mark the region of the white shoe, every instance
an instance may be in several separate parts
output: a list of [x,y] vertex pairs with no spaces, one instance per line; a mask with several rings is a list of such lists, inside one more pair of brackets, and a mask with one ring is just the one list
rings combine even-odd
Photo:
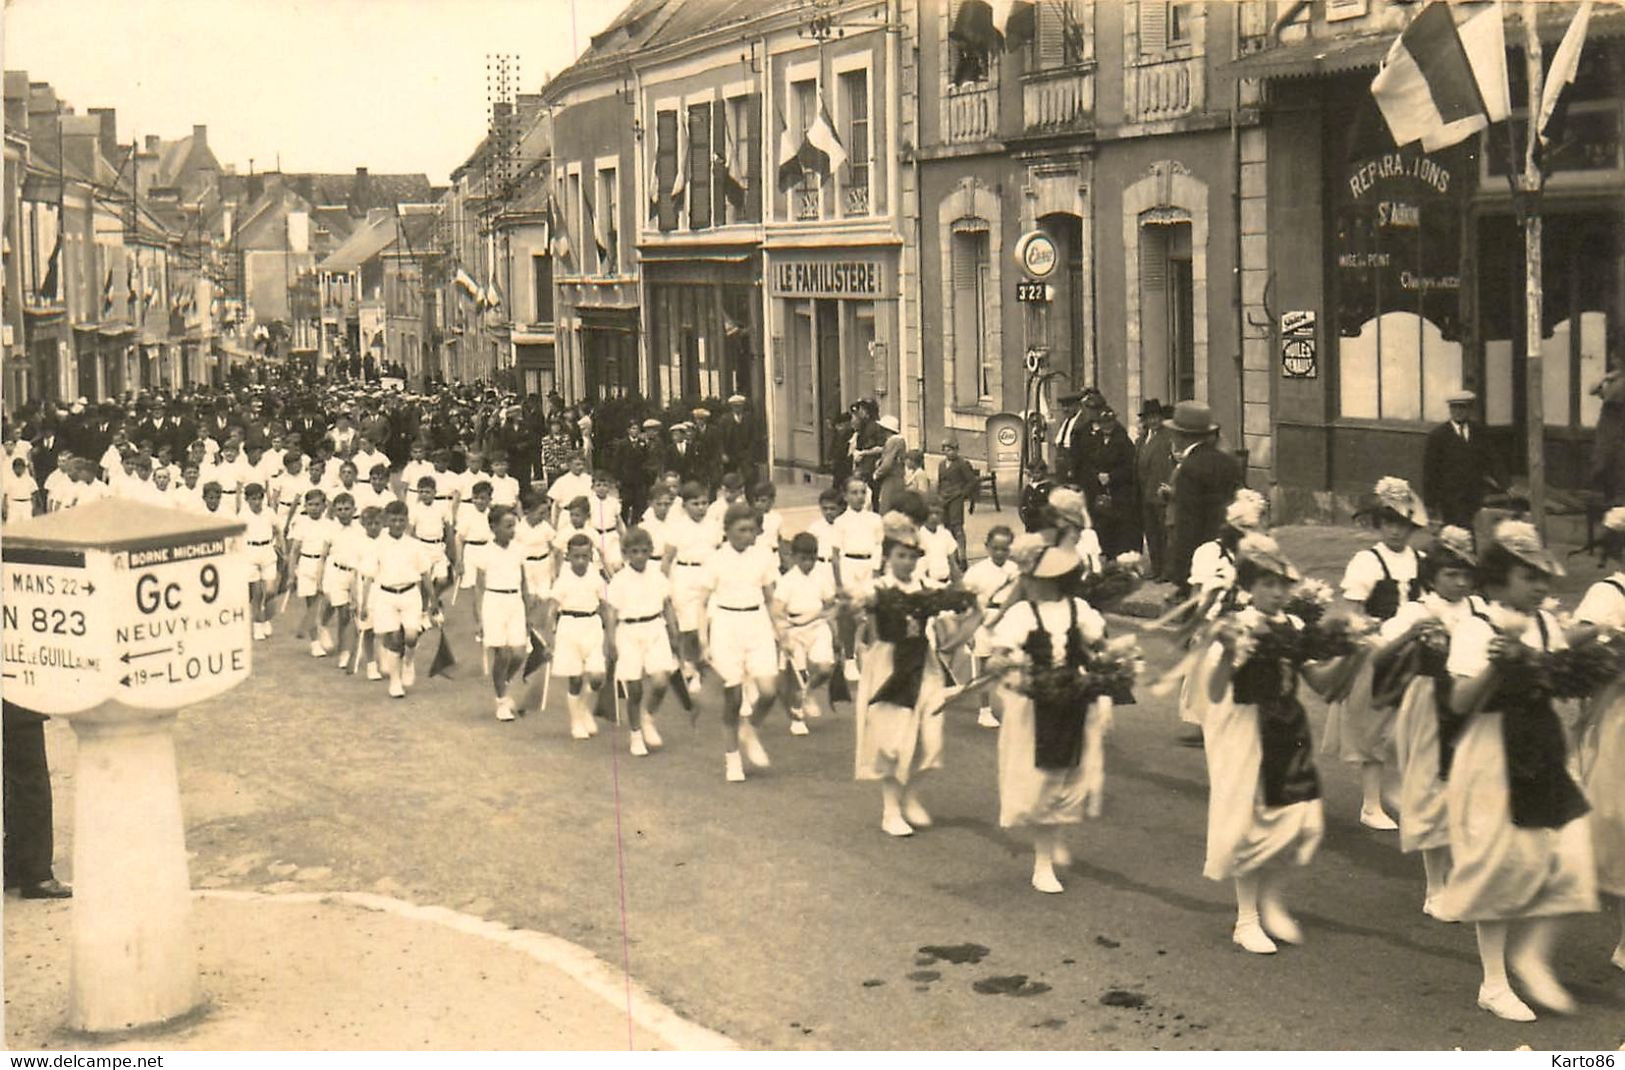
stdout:
[[1069,847],[1057,842],[1053,847],[1051,855],[1053,866],[1068,867],[1072,864],[1073,860]]
[[366,663],[366,678],[370,681],[377,681],[383,678],[376,661]]
[[255,621],[252,626],[252,638],[255,640],[262,640],[264,637],[261,622]]
[[327,650],[318,639],[311,642],[310,653],[312,657],[317,658],[325,657],[329,654]]
[[1242,922],[1238,922],[1233,931],[1233,942],[1248,952],[1256,954],[1275,954],[1278,950],[1277,946],[1264,931],[1257,919]]
[[337,668],[341,671],[346,670],[349,666],[351,655],[348,651],[340,654],[336,662]]
[[1266,901],[1260,901],[1260,924],[1267,933],[1276,940],[1293,945],[1301,945],[1304,941],[1304,935],[1300,925],[1280,902]]
[[847,680],[852,683],[856,683],[860,678],[860,671],[856,659],[846,659],[844,666],[844,672]]
[[933,823],[931,816],[915,796],[911,794],[905,794],[902,803],[902,812],[906,821],[917,828],[929,828]]
[[1621,943],[1614,952],[1610,960],[1612,965],[1619,970],[1625,971],[1625,943]]
[[901,813],[893,812],[883,815],[881,827],[886,834],[895,837],[904,837],[911,836],[914,830],[903,817]]
[[805,736],[809,735],[809,728],[803,718],[795,718],[790,722],[789,729],[790,734],[796,736]]
[[633,731],[629,733],[630,742],[629,747],[630,755],[638,757],[648,756],[650,752],[646,746],[643,731]]
[[742,721],[739,727],[738,736],[739,744],[745,759],[754,767],[761,769],[769,768],[771,764],[769,757],[762,745],[753,726],[747,722]]
[[264,638],[268,639],[271,638],[274,632],[272,620],[263,621],[261,625]]
[[977,722],[980,727],[992,729],[996,729],[1000,727],[1000,722],[990,708],[982,708],[979,713]]
[[658,734],[654,718],[646,712],[643,718],[642,736],[647,746],[652,749],[657,749],[663,746],[663,738]]
[[411,658],[404,658],[401,669],[401,676],[402,684],[407,687],[412,687],[415,683],[415,661]]
[[822,709],[818,702],[809,698],[800,708],[800,715],[803,720],[817,719],[822,716]]
[[1544,964],[1534,964],[1523,968],[1516,960],[1507,962],[1510,970],[1519,981],[1526,994],[1536,1003],[1558,1014],[1567,1016],[1577,1013],[1579,1007],[1573,997]]
[[1517,1022],[1528,1022],[1535,1021],[1537,1016],[1508,986],[1502,985],[1493,989],[1483,986],[1479,990],[1477,1003],[1480,1008],[1486,1010],[1505,1020]]
[[1396,831],[1399,826],[1381,807],[1374,809],[1362,809],[1360,813],[1360,821],[1362,825],[1375,830],[1384,831]]
[[1038,891],[1049,894],[1063,893],[1064,889],[1050,865],[1035,865],[1031,880],[1032,886]]
[[389,687],[389,692],[390,697],[399,699],[406,697],[406,690],[400,681],[392,681]]
[[725,781],[730,782],[743,782],[746,778],[740,753],[735,751],[725,753]]
[[504,698],[497,701],[495,713],[497,721],[511,721],[515,720],[515,715],[513,711],[513,704],[510,699]]

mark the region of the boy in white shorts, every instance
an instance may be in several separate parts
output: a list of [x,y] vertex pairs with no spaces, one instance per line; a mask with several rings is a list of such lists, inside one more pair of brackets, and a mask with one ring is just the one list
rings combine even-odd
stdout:
[[358,634],[357,655],[352,668],[352,674],[365,665],[367,679],[374,681],[383,680],[377,661],[377,647],[372,614],[372,593],[375,586],[378,566],[378,540],[384,524],[383,507],[370,506],[363,510],[358,521],[366,537],[360,541],[357,560],[356,630]]
[[562,526],[561,516],[576,498],[591,496],[593,483],[592,478],[586,471],[585,460],[581,453],[575,452],[568,457],[568,470],[556,478],[548,489],[548,495],[554,506],[554,512],[550,520],[556,526]]
[[473,495],[468,508],[458,508],[455,524],[456,540],[456,573],[459,589],[472,589],[475,583],[479,556],[490,543],[492,535],[488,520],[491,497],[491,486],[486,480],[480,478],[471,489]]
[[[755,729],[775,699],[779,656],[768,606],[779,574],[773,555],[757,545],[757,516],[749,503],[737,502],[724,515],[726,542],[711,555],[703,570],[702,585],[709,594],[709,627],[708,660],[724,683],[725,777],[731,783],[745,780],[741,749],[754,767],[765,768],[771,764]],[[757,697],[751,710],[742,710],[747,677],[756,685]]]
[[708,508],[704,488],[694,481],[682,487],[682,510],[669,513],[663,532],[666,544],[665,567],[672,584],[672,595],[679,632],[679,648],[686,685],[691,696],[698,692],[698,663],[701,645],[700,636],[704,622],[707,593],[703,583],[705,566],[722,540],[722,530],[705,520]]
[[[561,561],[568,557],[568,546],[575,536],[581,535],[589,539],[591,563],[602,576],[603,567],[596,532],[588,521],[592,509],[590,496],[579,496],[566,506],[558,523],[554,539],[554,549]],[[559,567],[562,572],[562,563]]]
[[836,550],[834,545],[835,533],[834,522],[840,515],[844,507],[844,502],[840,490],[834,487],[827,487],[820,493],[818,501],[820,517],[809,524],[805,530],[816,538],[817,546],[817,560],[830,566],[833,573]]
[[354,499],[350,493],[342,491],[333,498],[331,539],[322,575],[321,590],[323,605],[321,616],[323,629],[333,622],[333,643],[324,644],[320,635],[312,642],[312,657],[324,657],[331,649],[339,654],[337,665],[342,670],[348,668],[354,649],[355,592],[360,550],[359,541],[365,537],[364,529],[354,521],[356,511]]
[[424,544],[408,535],[408,509],[404,502],[394,502],[384,508],[387,531],[377,539],[375,584],[370,595],[369,609],[379,649],[380,663],[389,682],[389,695],[402,699],[415,680],[414,657],[423,622],[431,609],[438,610],[437,595],[429,579],[432,555]]
[[784,559],[783,517],[774,508],[776,500],[776,487],[771,481],[762,481],[750,489],[749,501],[758,517],[759,529],[758,545],[771,554],[776,565],[782,566]]
[[547,519],[550,504],[545,493],[539,485],[533,485],[522,494],[524,513],[517,526],[515,538],[524,552],[524,565],[527,596],[527,619],[534,626],[540,626],[542,604],[549,596],[555,567],[554,554],[554,543],[557,533]]
[[[1019,566],[1010,558],[1014,535],[1011,529],[1004,525],[997,525],[990,529],[986,537],[987,557],[971,565],[964,574],[961,584],[975,595],[984,616],[991,616],[1006,604],[1014,590],[1020,574]],[[994,654],[992,634],[984,625],[974,635],[972,645],[972,676],[977,675],[983,661]],[[993,707],[995,697],[993,688],[982,688],[978,724],[986,728],[998,728],[1001,723]]]
[[357,486],[352,492],[356,501],[358,516],[364,514],[367,508],[374,507],[381,509],[396,498],[389,484],[390,470],[387,463],[380,463],[373,466],[368,475],[368,482]]
[[496,701],[495,714],[497,720],[506,722],[515,720],[514,702],[508,693],[510,683],[523,667],[528,647],[524,549],[514,539],[518,519],[512,508],[494,505],[490,510],[491,542],[479,556],[476,566],[474,613],[476,631],[491,656],[491,677]]
[[792,735],[808,735],[806,719],[822,715],[813,691],[829,680],[835,661],[831,624],[836,612],[836,586],[831,566],[818,560],[818,540],[809,532],[801,532],[790,541],[791,568],[776,579],[772,605],[779,642],[795,685],[791,695],[786,695],[786,707],[792,718],[790,729]]
[[318,488],[311,488],[304,493],[304,511],[293,518],[287,534],[288,554],[288,567],[293,570],[296,595],[303,600],[304,608],[295,638],[311,637],[314,641],[319,604],[321,579],[332,533],[332,526],[325,516],[326,500],[325,492]]
[[504,451],[495,451],[490,456],[491,471],[487,478],[492,486],[492,506],[505,506],[511,509],[517,509],[520,504],[520,486],[518,480],[509,473],[510,460]]
[[[833,522],[836,578],[840,588],[854,603],[864,600],[872,590],[875,577],[882,562],[881,555],[884,539],[884,525],[879,514],[868,508],[869,488],[860,478],[849,479],[845,488],[846,508]],[[856,681],[858,674],[856,655],[856,634],[858,613],[846,613],[839,621],[841,648],[846,656],[845,672],[849,681]]]
[[618,487],[610,473],[599,471],[593,475],[592,494],[588,499],[590,508],[589,519],[606,576],[611,576],[622,566],[621,541],[625,530],[622,518],[623,507],[618,494]]
[[671,603],[669,580],[661,570],[649,565],[654,543],[648,532],[637,526],[628,531],[622,548],[626,565],[610,580],[607,590],[609,654],[615,663],[615,680],[624,690],[630,734],[630,753],[634,756],[648,756],[649,748],[663,745],[653,720],[677,664],[670,643],[677,632],[676,615]]
[[280,574],[278,533],[274,518],[265,507],[265,488],[255,481],[244,488],[245,509],[240,518],[246,525],[245,540],[249,563],[249,580],[254,639],[262,640],[270,637],[270,596],[274,594]]
[[566,548],[566,563],[553,582],[549,605],[553,640],[552,673],[566,678],[568,687],[567,701],[570,717],[572,738],[578,740],[590,739],[597,731],[593,716],[597,690],[602,686],[605,673],[604,578],[592,565],[591,536],[577,533],[570,538]]
[[439,499],[436,482],[433,476],[425,475],[417,481],[415,497],[407,504],[408,534],[425,547],[426,560],[430,561],[429,580],[439,589],[446,583],[449,572],[447,553],[448,538],[452,530],[451,520],[446,507],[448,503]]

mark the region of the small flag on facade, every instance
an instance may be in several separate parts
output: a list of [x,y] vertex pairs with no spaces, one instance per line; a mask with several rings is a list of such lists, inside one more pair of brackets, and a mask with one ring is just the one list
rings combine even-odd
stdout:
[[1475,17],[1459,32],[1446,0],[1435,0],[1413,19],[1391,48],[1370,88],[1397,146],[1419,141],[1426,152],[1447,148],[1507,116],[1509,100],[1503,36],[1499,4]]
[[40,287],[39,295],[43,300],[53,302],[57,300],[58,296],[60,257],[62,245],[62,239],[59,233],[49,258],[45,277]]
[[821,183],[847,162],[847,156],[820,97],[818,114],[807,130],[800,151],[803,168],[818,175]]
[[746,191],[744,183],[735,173],[734,162],[738,155],[738,145],[733,124],[724,123],[724,144],[716,150],[715,178],[723,192],[726,201],[737,209],[743,209],[746,201]]
[[670,194],[674,201],[681,197],[686,187],[687,168],[689,164],[688,158],[688,128],[686,110],[680,107],[677,112],[678,117],[676,154],[677,158],[677,168]]
[[804,174],[800,154],[800,142],[792,131],[781,112],[779,116],[781,131],[777,164],[777,184],[780,192],[786,192],[800,183]]
[[109,267],[104,284],[103,292],[102,311],[104,315],[111,313],[114,305],[113,295],[113,269]]
[[556,260],[564,261],[572,258],[573,252],[562,213],[559,209],[555,198],[550,195],[548,202],[548,229],[551,236],[550,243],[550,251]]
[[596,212],[589,196],[583,190],[583,204],[593,238],[598,259],[601,264],[608,260],[610,243],[608,236],[606,222],[600,213]]
[[1546,144],[1563,91],[1574,82],[1585,41],[1592,7],[1592,0],[1583,0],[1572,20],[1555,54],[1544,84],[1536,129],[1540,144]]

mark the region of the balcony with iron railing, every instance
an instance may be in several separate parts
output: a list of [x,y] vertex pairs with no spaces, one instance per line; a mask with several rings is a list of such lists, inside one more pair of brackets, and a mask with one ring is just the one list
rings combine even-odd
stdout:
[[1071,133],[1086,129],[1092,124],[1094,108],[1094,64],[1090,62],[1033,71],[1023,76],[1023,130],[1028,137]]
[[796,221],[817,221],[821,215],[821,193],[819,187],[798,187],[792,191],[793,207],[793,216]]
[[948,86],[944,95],[945,117],[945,141],[950,144],[966,144],[987,141],[995,138],[998,121],[998,90],[995,84],[988,82],[975,82],[954,86]]

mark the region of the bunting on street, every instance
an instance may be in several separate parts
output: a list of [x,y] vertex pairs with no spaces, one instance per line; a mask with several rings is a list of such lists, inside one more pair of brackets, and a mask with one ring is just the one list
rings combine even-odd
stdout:
[[1583,0],[1572,20],[1555,54],[1544,83],[1536,129],[1539,143],[1544,147],[1551,132],[1558,124],[1553,123],[1564,90],[1574,82],[1585,41],[1592,7],[1592,0]]
[[1419,141],[1423,150],[1430,153],[1454,145],[1497,121],[1504,121],[1510,113],[1510,96],[1505,58],[1503,16],[1499,2],[1471,19],[1458,30],[1447,1],[1434,0],[1413,19],[1392,46],[1370,88],[1397,146]]

